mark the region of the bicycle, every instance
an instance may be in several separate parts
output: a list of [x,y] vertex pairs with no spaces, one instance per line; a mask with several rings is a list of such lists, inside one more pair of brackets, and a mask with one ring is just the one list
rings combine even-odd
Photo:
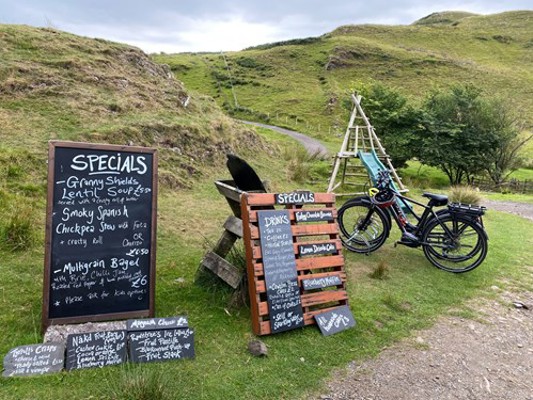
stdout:
[[[415,248],[422,247],[425,257],[436,267],[449,272],[461,273],[473,270],[483,262],[488,252],[488,236],[484,228],[482,217],[486,211],[485,207],[466,205],[458,203],[448,203],[448,196],[429,193],[421,195],[429,199],[427,204],[423,204],[401,194],[391,186],[390,172],[385,169],[377,174],[376,188],[372,188],[367,195],[348,200],[338,211],[338,219],[343,246],[352,252],[368,254],[377,250],[386,242],[392,228],[392,218],[402,232],[401,239],[395,243]],[[415,212],[411,203],[422,206],[424,210],[420,216]],[[408,219],[408,215],[416,218],[416,224],[412,224]],[[433,207],[448,207],[434,212]]]

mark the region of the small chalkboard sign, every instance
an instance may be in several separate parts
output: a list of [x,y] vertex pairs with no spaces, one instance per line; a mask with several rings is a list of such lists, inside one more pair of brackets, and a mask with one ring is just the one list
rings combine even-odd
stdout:
[[333,210],[308,210],[306,211],[296,211],[295,216],[296,222],[310,222],[329,221],[334,221]]
[[65,348],[63,344],[59,343],[42,344],[21,346],[11,349],[4,358],[3,363],[4,368],[3,375],[5,377],[26,376],[47,374],[61,371],[64,366]]
[[124,363],[127,356],[127,333],[124,329],[117,331],[112,331],[92,332],[77,334],[72,334],[67,337],[67,345],[66,368],[68,370],[99,367],[109,366]]
[[154,330],[167,329],[184,328],[188,327],[188,321],[186,317],[182,316],[175,316],[177,317],[159,318],[137,319],[132,319],[127,321],[127,332],[137,331]]
[[155,149],[138,147],[51,141],[49,148],[48,191],[43,308],[43,327],[59,323],[72,323],[138,317],[148,317],[154,315],[156,214],[157,192],[157,153]]
[[342,331],[355,326],[356,322],[348,306],[347,305],[343,306],[337,307],[335,309],[319,314],[315,315],[315,319],[319,327],[321,332],[324,336],[328,336]]
[[262,239],[261,246],[266,288],[272,333],[280,332],[297,328],[304,325],[304,320],[298,280],[289,212],[285,210],[267,210],[258,212],[258,221]]
[[335,242],[322,242],[324,243],[306,244],[300,245],[298,246],[299,256],[313,256],[320,255],[337,253],[338,251]]
[[302,285],[305,290],[310,290],[319,289],[336,286],[342,285],[342,279],[337,275],[331,275],[333,276],[319,277],[311,278],[302,280]]
[[180,329],[166,329],[129,332],[129,357],[131,361],[140,363],[147,362],[157,362],[181,359],[186,358],[194,358],[194,331],[188,328]]
[[300,204],[315,203],[315,193],[308,191],[295,191],[297,192],[283,193],[275,193],[275,203],[280,205],[293,204]]

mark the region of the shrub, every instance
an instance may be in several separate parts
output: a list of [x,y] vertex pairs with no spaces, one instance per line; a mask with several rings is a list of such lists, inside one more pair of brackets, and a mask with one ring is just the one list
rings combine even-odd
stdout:
[[450,188],[449,196],[449,200],[452,202],[465,204],[476,205],[480,205],[482,198],[478,190],[471,186],[467,186],[457,185]]
[[282,151],[282,157],[288,162],[287,173],[289,179],[295,182],[303,183],[310,178],[312,163],[320,159],[320,153],[316,153],[310,154],[304,146],[297,146],[295,147],[284,147]]

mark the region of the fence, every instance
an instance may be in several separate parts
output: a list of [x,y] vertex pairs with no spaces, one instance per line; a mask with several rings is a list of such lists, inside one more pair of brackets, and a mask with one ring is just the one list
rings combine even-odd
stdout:
[[533,193],[533,180],[523,180],[511,179],[499,185],[497,185],[489,179],[485,178],[476,178],[473,183],[473,185],[481,189],[485,190],[489,190],[504,191],[516,193]]

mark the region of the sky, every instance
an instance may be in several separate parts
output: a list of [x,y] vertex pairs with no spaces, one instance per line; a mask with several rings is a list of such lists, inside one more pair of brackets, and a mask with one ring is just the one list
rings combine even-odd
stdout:
[[146,0],[0,0],[0,23],[23,24],[40,27],[49,27],[88,37],[100,38],[134,45],[149,53],[163,52],[167,53],[208,51],[212,52],[240,50],[247,47],[279,41],[321,35],[343,25],[354,24],[376,24],[407,25],[434,12],[449,11],[466,11],[481,14],[490,14],[513,10],[533,10],[533,0],[439,0],[373,0],[369,1],[329,0]]

